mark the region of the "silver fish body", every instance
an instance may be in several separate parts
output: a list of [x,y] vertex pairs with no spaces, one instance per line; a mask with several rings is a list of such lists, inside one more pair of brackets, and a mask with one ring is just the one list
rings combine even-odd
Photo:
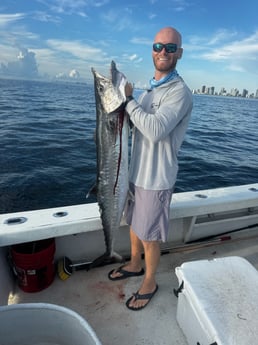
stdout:
[[116,69],[116,65],[112,60],[111,65],[111,78],[104,77],[93,69],[95,91],[96,109],[96,138],[97,160],[97,196],[105,239],[106,249],[106,253],[102,256],[94,261],[92,265],[97,266],[104,262],[122,261],[122,257],[114,252],[114,243],[115,235],[120,225],[128,191],[128,136],[129,132],[128,117],[125,110],[125,99],[124,89],[126,82],[126,77]]

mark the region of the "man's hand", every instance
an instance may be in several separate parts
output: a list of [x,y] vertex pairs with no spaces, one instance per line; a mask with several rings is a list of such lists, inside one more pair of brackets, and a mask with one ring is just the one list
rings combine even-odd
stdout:
[[127,82],[125,86],[125,96],[127,97],[132,96],[133,92],[133,87],[131,83]]

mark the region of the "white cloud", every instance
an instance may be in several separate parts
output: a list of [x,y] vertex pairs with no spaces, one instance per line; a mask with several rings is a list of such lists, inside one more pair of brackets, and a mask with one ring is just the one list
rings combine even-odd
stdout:
[[20,23],[27,15],[23,13],[17,13],[13,14],[0,14],[0,31],[1,43],[7,47],[3,50],[1,50],[0,63],[3,56],[8,47],[18,47],[19,49],[25,45],[24,43],[30,40],[36,40],[39,38],[37,34],[29,31]]
[[109,3],[111,1],[109,0],[101,0],[97,1],[93,0],[91,1],[91,5],[92,5],[96,7],[101,7]]
[[65,72],[69,70],[73,66],[74,66],[73,62],[75,62],[71,59],[70,58],[68,63],[67,59],[61,56],[55,51],[52,49],[47,48],[41,49],[43,48],[39,49],[33,49],[36,54],[37,60],[39,67],[39,72],[41,75],[44,74],[48,74],[52,75],[61,74],[65,71]]
[[26,16],[25,15],[24,13],[16,13],[14,14],[0,14],[0,27],[4,27],[9,25],[22,19]]
[[15,77],[32,78],[36,78],[39,76],[38,73],[38,67],[34,52],[30,51],[24,48],[19,51],[18,55],[14,61],[7,62],[6,64],[1,64],[0,72],[2,75]]
[[[2,44],[1,51],[0,67],[0,71],[1,75],[8,76],[16,77],[33,78],[38,77],[38,65],[36,59],[35,53],[30,49],[26,48],[26,45],[28,46],[28,41],[35,40],[39,37],[35,34],[27,31],[19,22],[27,16],[23,13],[15,13],[13,14],[0,14],[0,28],[3,31],[0,31]],[[23,44],[26,42],[27,44]]]
[[237,31],[232,31],[225,29],[219,29],[210,39],[208,43],[208,45],[214,45],[218,43],[219,44],[223,41],[227,41],[232,39],[233,37],[237,37],[238,34]]
[[55,0],[53,1],[45,1],[44,3],[50,7],[51,11],[52,11],[59,14],[68,14],[66,15],[76,14],[83,17],[87,17],[85,10],[86,4],[87,6],[87,1],[83,0]]
[[81,42],[82,41],[70,41],[54,39],[50,39],[45,43],[52,49],[57,52],[69,54],[73,56],[74,57],[85,60],[96,61],[102,61],[106,58],[106,54],[102,49],[93,47]]
[[242,66],[232,63],[233,64],[229,64],[227,68],[229,70],[237,72],[245,72],[245,70]]
[[143,61],[143,58],[140,57],[134,62],[139,63]]
[[1,57],[0,62],[1,63],[7,63],[7,62],[12,60],[17,54],[17,48],[10,46],[8,46],[4,44],[0,44]]
[[187,1],[183,0],[174,0],[172,1],[173,7],[173,9],[177,12],[181,12],[185,10],[189,5],[189,3]]
[[139,58],[137,54],[132,54],[134,55],[129,56],[129,60],[134,62],[135,63],[139,63],[143,61],[143,60],[140,56]]
[[240,39],[234,39],[239,36],[236,32],[232,32],[225,30],[219,30],[210,40],[209,38],[205,40],[196,36],[190,38],[190,43],[187,47],[187,51],[191,53],[193,58],[202,59],[211,62],[217,62],[224,63],[226,69],[239,72],[248,72],[258,74],[258,30],[251,35]]
[[84,17],[88,17],[86,10],[91,7],[99,8],[109,3],[111,1],[109,0],[97,0],[99,1],[93,0],[37,0],[49,8],[50,11],[60,14],[64,14],[68,15],[75,14]]
[[137,59],[137,54],[134,54],[132,55],[128,58],[132,61],[136,59]]
[[133,37],[130,41],[131,43],[136,44],[151,46],[153,42],[153,41],[147,38],[141,37]]
[[112,29],[119,32],[124,30],[128,30],[128,28],[134,29],[135,23],[132,22],[130,14],[128,16],[128,10],[126,14],[124,10],[125,9],[120,9],[116,10],[114,9],[110,9],[110,10],[104,13],[102,13],[101,17],[106,23],[111,24],[112,24]]
[[75,78],[76,79],[80,77],[80,73],[76,70],[74,69],[69,72],[69,77],[71,78]]
[[243,59],[244,58],[250,60],[255,59],[253,58],[257,59],[258,53],[258,32],[251,36],[241,40],[235,41],[232,42],[220,47],[215,48],[209,53],[203,55],[206,57],[212,60],[239,59]]
[[57,24],[59,24],[61,22],[61,18],[57,16],[53,16],[48,13],[41,11],[36,11],[34,14],[34,19],[35,19],[42,22],[47,22],[45,23],[51,22]]

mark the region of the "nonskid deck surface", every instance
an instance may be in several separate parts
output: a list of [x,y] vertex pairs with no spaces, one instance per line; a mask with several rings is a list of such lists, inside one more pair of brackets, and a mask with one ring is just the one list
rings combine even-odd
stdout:
[[119,345],[124,344],[141,345],[163,345],[174,344],[187,345],[185,338],[178,325],[176,318],[177,299],[172,291],[179,286],[175,273],[175,267],[180,266],[183,262],[227,256],[243,256],[258,269],[258,238],[253,230],[249,236],[245,236],[241,239],[222,242],[217,245],[191,250],[174,252],[166,255],[162,255],[157,276],[159,291],[145,309],[136,312],[128,310],[125,305],[126,300],[140,287],[142,277],[136,277],[116,282],[110,281],[107,276],[109,271],[115,266],[107,266],[86,271],[74,272],[68,280],[62,282],[57,276],[52,285],[43,291],[36,293],[25,293],[15,286],[15,293],[10,298],[9,304],[16,303],[38,302],[58,304],[69,308],[75,311],[85,318],[93,328],[103,345]]

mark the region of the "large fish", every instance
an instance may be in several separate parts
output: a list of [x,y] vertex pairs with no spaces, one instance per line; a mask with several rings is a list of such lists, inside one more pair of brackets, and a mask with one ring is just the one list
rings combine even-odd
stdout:
[[106,246],[106,253],[92,262],[92,267],[115,261],[123,261],[122,257],[114,252],[114,243],[115,235],[119,228],[128,191],[128,135],[129,131],[128,118],[125,109],[125,101],[126,99],[124,89],[127,81],[125,76],[117,70],[115,62],[111,61],[111,74],[110,79],[96,72],[92,67],[92,72],[94,76],[95,95],[96,105],[96,139],[97,161],[97,199],[99,206]]

